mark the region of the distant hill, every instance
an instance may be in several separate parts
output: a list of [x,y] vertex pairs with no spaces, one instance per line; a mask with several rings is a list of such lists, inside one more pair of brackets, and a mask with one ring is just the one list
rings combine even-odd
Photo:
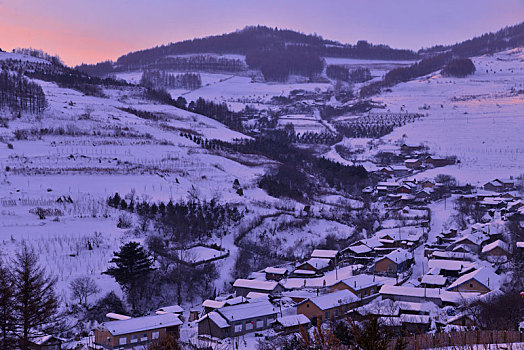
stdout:
[[498,52],[508,49],[524,46],[524,22],[515,25],[506,27],[494,33],[486,33],[480,36],[451,45],[444,46],[440,45],[425,49],[421,49],[418,53],[423,56],[425,55],[446,52],[451,52],[454,56],[463,57],[469,57]]
[[77,67],[86,73],[98,75],[110,73],[112,69],[119,71],[137,68],[144,68],[169,63],[169,56],[189,54],[202,54],[206,53],[248,55],[254,51],[264,50],[269,51],[277,50],[281,52],[284,48],[298,48],[307,54],[312,54],[327,57],[340,57],[364,59],[411,60],[418,59],[419,55],[411,50],[399,49],[393,49],[386,45],[374,45],[365,41],[359,41],[356,45],[344,44],[334,41],[325,39],[317,35],[308,35],[291,30],[285,29],[270,28],[265,26],[248,26],[243,29],[230,33],[202,38],[188,40],[129,53],[118,58],[116,62],[103,62],[96,65],[81,65]]

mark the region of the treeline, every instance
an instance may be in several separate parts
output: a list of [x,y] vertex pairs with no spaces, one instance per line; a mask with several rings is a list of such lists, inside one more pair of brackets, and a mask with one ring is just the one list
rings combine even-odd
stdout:
[[140,82],[140,84],[146,87],[151,88],[170,88],[177,89],[179,88],[192,90],[200,88],[202,85],[201,77],[200,74],[191,73],[177,74],[171,74],[164,71],[152,70],[145,70],[142,75]]
[[326,69],[326,74],[329,78],[348,82],[357,83],[361,83],[369,80],[372,78],[370,70],[368,68],[360,67],[353,70],[349,70],[348,68],[341,65],[328,65]]
[[246,56],[246,62],[250,69],[259,69],[267,81],[286,81],[290,74],[295,74],[310,77],[310,78],[321,73],[324,66],[324,61],[318,54],[304,48],[296,46],[285,46],[269,49],[257,49],[248,52]]
[[274,28],[263,26],[249,26],[231,33],[179,42],[130,53],[120,57],[116,63],[120,65],[142,65],[154,62],[160,58],[168,56],[195,53],[213,53],[222,54],[226,53],[246,55],[250,52],[262,49],[268,49],[276,47],[282,47],[289,44],[297,46],[301,46],[311,54],[332,57],[365,58],[397,60],[415,59],[419,58],[418,54],[409,50],[401,50],[393,49],[385,45],[373,45],[365,41],[360,41],[355,45],[348,45],[325,39],[317,35],[308,35],[291,30]]
[[238,72],[246,69],[244,62],[238,59],[210,56],[212,55],[195,55],[184,57],[175,57],[171,56],[163,57],[158,57],[151,61],[131,61],[123,63],[119,62],[115,63],[111,61],[107,61],[95,64],[81,64],[75,68],[87,74],[100,77],[110,75],[119,72],[139,69],[160,70],[191,71],[226,72]]
[[235,112],[230,110],[229,109],[226,103],[214,103],[216,102],[206,100],[200,97],[195,101],[191,101],[188,105],[186,100],[182,97],[177,98],[175,101],[168,92],[163,89],[150,89],[146,89],[145,96],[150,99],[182,109],[209,117],[222,123],[232,130],[243,131],[242,118],[242,113]]
[[56,65],[63,65],[63,63],[58,55],[51,55],[43,51],[44,50],[29,48],[15,48],[17,49],[13,49],[13,53],[14,53],[31,56],[33,57],[42,59]]
[[0,74],[0,107],[5,107],[20,111],[26,111],[32,113],[42,113],[47,106],[47,103],[45,95],[41,86],[36,83],[32,82],[20,73],[16,74],[8,71],[2,68],[2,72]]
[[506,27],[494,33],[487,33],[477,37],[452,45],[444,46],[440,45],[418,51],[421,54],[433,54],[439,52],[450,51],[454,56],[461,57],[469,57],[498,52],[508,49],[519,47],[524,45],[524,22],[523,22],[513,26]]
[[431,73],[441,69],[453,58],[452,54],[448,52],[431,56],[423,59],[420,61],[408,67],[404,67],[396,68],[388,72],[382,80],[377,82],[372,83],[361,88],[360,93],[360,97],[368,97],[378,93],[384,88],[393,86],[399,83],[408,81]]
[[34,65],[35,69],[25,71],[25,75],[31,78],[46,81],[55,82],[59,87],[73,89],[81,92],[87,95],[101,97],[105,96],[102,90],[102,86],[127,86],[131,85],[122,80],[117,80],[110,78],[105,78],[93,77],[74,69],[65,66],[61,66],[45,64],[40,64],[38,65]]
[[458,58],[452,60],[448,63],[446,65],[442,70],[442,75],[446,76],[457,77],[461,78],[475,73],[476,69],[474,64],[471,59],[467,58]]
[[[144,218],[152,220],[157,228],[170,237],[175,243],[191,242],[211,237],[213,232],[232,223],[240,221],[244,214],[237,207],[219,203],[214,199],[207,201],[201,201],[196,198],[192,198],[186,202],[180,202],[174,203],[170,200],[167,204],[162,202],[158,203],[151,203],[144,201],[138,202],[133,199],[129,200],[120,197],[119,193],[115,193],[115,195],[108,198],[107,204],[112,207],[130,212],[135,213]],[[193,194],[198,190],[193,189]]]

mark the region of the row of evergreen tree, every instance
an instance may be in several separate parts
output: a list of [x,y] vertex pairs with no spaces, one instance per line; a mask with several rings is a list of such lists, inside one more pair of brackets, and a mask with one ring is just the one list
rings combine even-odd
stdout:
[[214,199],[209,201],[192,198],[186,202],[178,202],[174,203],[170,201],[166,204],[162,202],[158,204],[145,201],[136,202],[132,199],[128,200],[121,198],[119,194],[115,192],[115,195],[109,197],[107,202],[109,206],[137,214],[142,217],[153,220],[156,227],[160,229],[171,237],[178,243],[195,241],[210,237],[212,233],[226,225],[240,221],[244,213],[235,206],[227,204],[221,204]]
[[442,69],[446,64],[452,60],[453,56],[449,51],[445,53],[437,54],[423,59],[407,67],[396,68],[388,72],[382,80],[372,83],[361,88],[360,93],[360,97],[368,97],[378,93],[384,88],[393,86],[399,83],[408,81],[431,73]]
[[258,49],[249,51],[246,55],[246,62],[251,69],[259,69],[267,81],[286,81],[290,74],[300,75],[312,78],[322,72],[324,67],[324,61],[319,54],[311,51],[304,47],[296,46],[281,46],[268,49]]
[[47,103],[45,95],[40,85],[31,81],[21,74],[11,73],[2,67],[2,71],[0,74],[0,107],[5,107],[20,111],[26,111],[32,113],[42,113],[47,106]]
[[145,70],[142,75],[140,82],[140,84],[148,88],[160,88],[187,89],[192,90],[200,88],[202,85],[201,75],[193,73],[173,74],[164,71],[152,70]]
[[370,80],[372,77],[369,68],[360,67],[352,70],[350,70],[346,67],[341,65],[328,65],[326,68],[326,74],[329,78],[348,82],[355,83],[361,83]]

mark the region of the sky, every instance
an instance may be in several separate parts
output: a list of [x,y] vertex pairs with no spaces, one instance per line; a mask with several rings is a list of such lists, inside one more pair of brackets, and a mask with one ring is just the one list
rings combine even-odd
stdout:
[[66,64],[94,63],[109,59],[114,60],[125,53],[181,40],[230,32],[251,25],[259,24],[274,27],[292,29],[307,33],[317,33],[325,38],[351,44],[362,39],[374,43],[388,44],[392,47],[417,49],[434,45],[455,43],[489,31],[495,31],[505,26],[515,24],[524,20],[524,0],[285,0],[0,0],[0,48],[7,51],[17,47],[33,47],[61,57]]

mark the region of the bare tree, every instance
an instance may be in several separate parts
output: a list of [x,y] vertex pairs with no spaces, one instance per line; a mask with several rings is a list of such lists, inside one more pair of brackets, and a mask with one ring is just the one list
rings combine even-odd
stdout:
[[87,298],[92,295],[99,293],[100,289],[92,278],[86,276],[84,277],[79,277],[70,282],[70,287],[73,298],[78,299],[80,305],[87,306]]

